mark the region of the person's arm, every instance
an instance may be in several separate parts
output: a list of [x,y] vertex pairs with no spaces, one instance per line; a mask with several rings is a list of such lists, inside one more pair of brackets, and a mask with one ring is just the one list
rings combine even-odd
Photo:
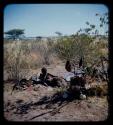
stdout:
[[48,76],[53,77],[57,77],[59,76],[55,76],[49,73],[48,72]]

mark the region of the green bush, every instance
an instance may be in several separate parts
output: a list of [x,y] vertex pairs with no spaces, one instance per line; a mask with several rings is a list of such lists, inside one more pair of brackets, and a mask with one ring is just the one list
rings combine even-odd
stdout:
[[[82,57],[84,57],[84,65],[86,66],[90,64],[92,64],[96,61],[99,60],[100,56],[102,56],[102,54],[100,52],[101,46],[99,46],[95,44],[93,44],[94,40],[95,39],[90,36],[83,34],[79,35],[74,35],[70,37],[66,37],[65,39],[65,37],[58,39],[57,44],[56,42],[55,48],[56,52],[61,59],[68,60],[73,60],[77,61]],[[101,47],[107,47],[103,45],[105,44],[103,43],[102,43],[100,44],[104,46]]]

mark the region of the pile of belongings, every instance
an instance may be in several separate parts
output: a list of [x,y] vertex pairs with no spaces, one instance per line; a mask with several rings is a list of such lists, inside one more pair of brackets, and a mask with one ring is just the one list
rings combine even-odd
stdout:
[[63,76],[66,81],[69,82],[71,81],[71,78],[79,76],[77,77],[83,77],[85,73],[82,69],[79,68],[77,69],[76,70],[72,72],[68,72],[63,75],[65,76]]
[[68,92],[64,92],[64,93],[63,97],[66,98],[68,97],[68,94],[71,94],[71,96],[75,96],[77,98],[82,99],[86,99],[86,88],[85,87],[86,81],[84,76],[85,72],[81,69],[79,68],[77,69],[73,72],[68,72],[64,75],[64,79],[68,82],[69,82],[70,85],[69,86]]
[[47,86],[56,87],[56,86],[60,87],[64,85],[65,87],[65,82],[64,81],[61,77],[55,76],[47,72],[47,70],[44,66],[41,70],[41,72],[39,76],[36,75],[31,77],[31,79],[34,85],[35,84],[41,84],[45,86]]

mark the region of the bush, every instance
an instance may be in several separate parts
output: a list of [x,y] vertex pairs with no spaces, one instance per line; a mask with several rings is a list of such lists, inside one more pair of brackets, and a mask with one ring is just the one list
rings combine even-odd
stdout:
[[84,65],[87,66],[90,64],[91,65],[95,63],[95,62],[99,60],[100,56],[101,56],[104,54],[100,51],[101,49],[103,47],[106,47],[105,44],[101,43],[98,43],[104,46],[100,47],[102,46],[99,45],[99,46],[95,44],[93,44],[94,38],[91,37],[87,35],[83,34],[79,35],[74,35],[70,37],[65,37],[58,39],[57,44],[56,42],[55,48],[56,52],[61,59],[68,60],[75,60],[75,62],[79,62],[77,61],[82,57],[84,57]]
[[92,87],[87,90],[88,94],[87,92],[88,96],[99,96],[100,97],[108,95],[108,85],[106,84],[104,85],[103,85]]

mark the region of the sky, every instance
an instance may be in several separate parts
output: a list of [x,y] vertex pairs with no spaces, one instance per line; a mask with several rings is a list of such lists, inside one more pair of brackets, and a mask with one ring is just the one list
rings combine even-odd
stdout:
[[[4,10],[4,32],[8,31],[8,30],[17,28],[26,30],[25,31],[25,36],[30,37],[41,36],[45,37],[50,36],[56,36],[55,32],[58,31],[62,33],[64,35],[70,35],[76,33],[80,28],[84,28],[87,27],[86,22],[88,21],[93,24],[97,25],[97,28],[99,24],[99,20],[95,15],[96,13],[103,14],[109,11],[107,7],[103,4],[10,4],[6,6]],[[101,34],[102,33],[104,32],[100,30]]]

